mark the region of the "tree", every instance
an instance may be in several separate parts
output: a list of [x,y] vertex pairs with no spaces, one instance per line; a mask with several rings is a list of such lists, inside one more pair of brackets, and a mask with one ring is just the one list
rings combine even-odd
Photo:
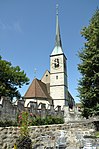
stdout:
[[22,72],[19,66],[13,67],[11,63],[5,60],[2,60],[2,58],[0,55],[0,98],[1,96],[10,97],[12,101],[13,97],[15,97],[20,98],[21,96],[20,92],[17,90],[20,88],[25,84],[27,85],[29,83],[29,79],[28,78],[24,72],[23,70]]
[[82,115],[87,118],[90,116],[97,115],[99,115],[99,9],[97,9],[95,13],[91,19],[88,27],[84,27],[81,32],[81,34],[84,38],[85,36],[86,41],[84,44],[84,49],[83,47],[82,51],[78,52],[78,56],[79,56],[81,61],[79,65],[78,63],[78,69],[80,72],[82,76],[83,77],[79,80],[78,89],[79,95],[82,105]]

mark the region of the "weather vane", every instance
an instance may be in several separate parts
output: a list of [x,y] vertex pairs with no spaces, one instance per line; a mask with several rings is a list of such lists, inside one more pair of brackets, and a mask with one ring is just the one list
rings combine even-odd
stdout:
[[56,15],[58,15],[58,2],[56,5]]

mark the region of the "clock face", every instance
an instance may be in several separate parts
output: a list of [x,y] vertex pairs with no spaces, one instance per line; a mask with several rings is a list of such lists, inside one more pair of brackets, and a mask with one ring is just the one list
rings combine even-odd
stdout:
[[61,67],[61,59],[57,58],[55,58],[54,60],[53,58],[52,67],[56,69],[57,69]]

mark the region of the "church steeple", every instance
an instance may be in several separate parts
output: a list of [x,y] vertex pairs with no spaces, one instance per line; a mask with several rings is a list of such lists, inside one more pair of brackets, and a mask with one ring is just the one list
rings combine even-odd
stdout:
[[50,56],[50,96],[52,97],[54,104],[54,105],[56,108],[59,104],[63,109],[64,105],[67,105],[68,101],[67,103],[68,98],[68,94],[67,77],[66,61],[66,57],[64,53],[63,54],[61,39],[60,33],[59,18],[58,9],[58,5],[56,5],[56,30],[55,41],[55,45],[53,50]]
[[56,4],[56,33],[55,42],[55,46],[51,54],[52,55],[62,54],[63,53],[62,46],[61,38],[60,33],[59,20],[58,6],[58,4]]
[[56,6],[56,33],[55,46],[60,47],[62,47],[61,39],[60,32],[59,22],[58,11],[58,3]]

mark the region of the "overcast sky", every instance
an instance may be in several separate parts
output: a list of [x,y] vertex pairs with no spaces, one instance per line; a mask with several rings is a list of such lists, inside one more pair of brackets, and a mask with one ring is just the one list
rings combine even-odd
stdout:
[[[11,62],[15,66],[20,66],[22,70],[24,70],[27,75],[30,79],[30,84],[34,78],[35,75],[34,72],[35,67],[37,71],[35,76],[39,79],[41,79],[43,75],[46,70],[50,70],[50,55],[53,49],[55,44],[56,10],[56,4],[58,1],[59,7],[59,18],[60,30],[63,48],[63,50],[67,58],[68,84],[69,90],[77,103],[80,99],[76,97],[78,94],[77,90],[78,82],[79,78],[81,77],[77,69],[77,64],[80,63],[79,57],[77,55],[78,51],[82,49],[84,46],[85,39],[81,36],[80,32],[83,27],[89,25],[89,21],[94,13],[97,7],[99,7],[99,0],[0,0],[0,54],[2,57],[4,59]],[[23,97],[28,87],[28,86],[23,86],[20,91]]]

